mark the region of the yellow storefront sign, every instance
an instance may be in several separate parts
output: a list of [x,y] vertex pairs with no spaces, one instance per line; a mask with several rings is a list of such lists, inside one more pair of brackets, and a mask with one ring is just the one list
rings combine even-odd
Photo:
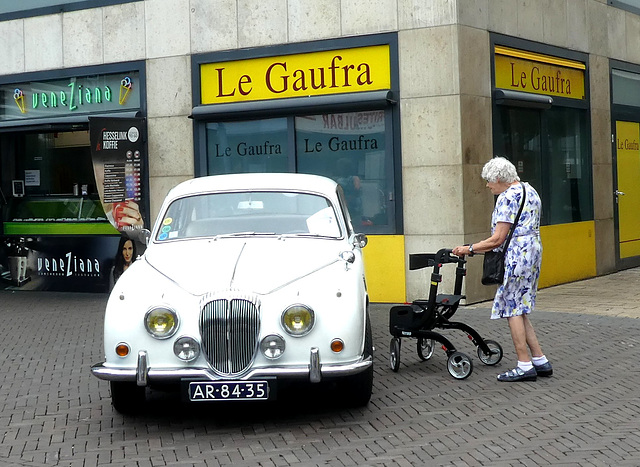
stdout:
[[495,46],[495,84],[496,88],[575,99],[585,99],[585,64],[576,61],[503,47]]
[[248,59],[205,64],[200,67],[201,83],[201,105],[274,99],[382,90],[390,88],[390,64],[389,45],[373,46]]

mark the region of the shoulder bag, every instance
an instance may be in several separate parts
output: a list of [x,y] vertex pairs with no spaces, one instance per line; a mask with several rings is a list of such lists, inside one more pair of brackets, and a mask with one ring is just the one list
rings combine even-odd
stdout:
[[506,252],[516,226],[517,226],[526,198],[526,190],[523,184],[521,183],[523,194],[518,213],[509,231],[509,233],[503,247],[502,251],[488,251],[484,254],[483,267],[483,272],[481,281],[483,285],[489,285],[502,284],[504,279],[505,265],[504,266],[505,260]]

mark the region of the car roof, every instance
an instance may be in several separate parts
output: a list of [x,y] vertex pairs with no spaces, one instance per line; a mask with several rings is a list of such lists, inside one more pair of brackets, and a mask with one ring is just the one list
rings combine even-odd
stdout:
[[243,174],[233,174],[199,177],[180,183],[169,192],[168,197],[173,199],[193,194],[221,191],[266,190],[282,189],[306,192],[311,191],[331,196],[335,195],[337,182],[325,177],[316,175],[293,173],[245,173]]

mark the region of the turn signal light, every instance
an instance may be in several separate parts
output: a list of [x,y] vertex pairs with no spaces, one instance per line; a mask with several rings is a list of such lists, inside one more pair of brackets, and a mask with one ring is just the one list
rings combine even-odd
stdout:
[[337,353],[341,352],[344,348],[344,342],[340,339],[335,339],[331,342],[330,347],[333,352]]
[[121,357],[125,357],[129,354],[130,350],[129,346],[125,343],[121,343],[117,345],[115,350],[117,355]]

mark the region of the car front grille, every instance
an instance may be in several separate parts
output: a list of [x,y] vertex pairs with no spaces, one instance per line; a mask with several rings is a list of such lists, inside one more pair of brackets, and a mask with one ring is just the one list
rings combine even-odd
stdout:
[[260,327],[260,319],[259,304],[256,299],[248,298],[219,298],[206,301],[201,308],[200,325],[203,352],[213,370],[222,375],[229,376],[243,373],[250,365],[257,349]]

